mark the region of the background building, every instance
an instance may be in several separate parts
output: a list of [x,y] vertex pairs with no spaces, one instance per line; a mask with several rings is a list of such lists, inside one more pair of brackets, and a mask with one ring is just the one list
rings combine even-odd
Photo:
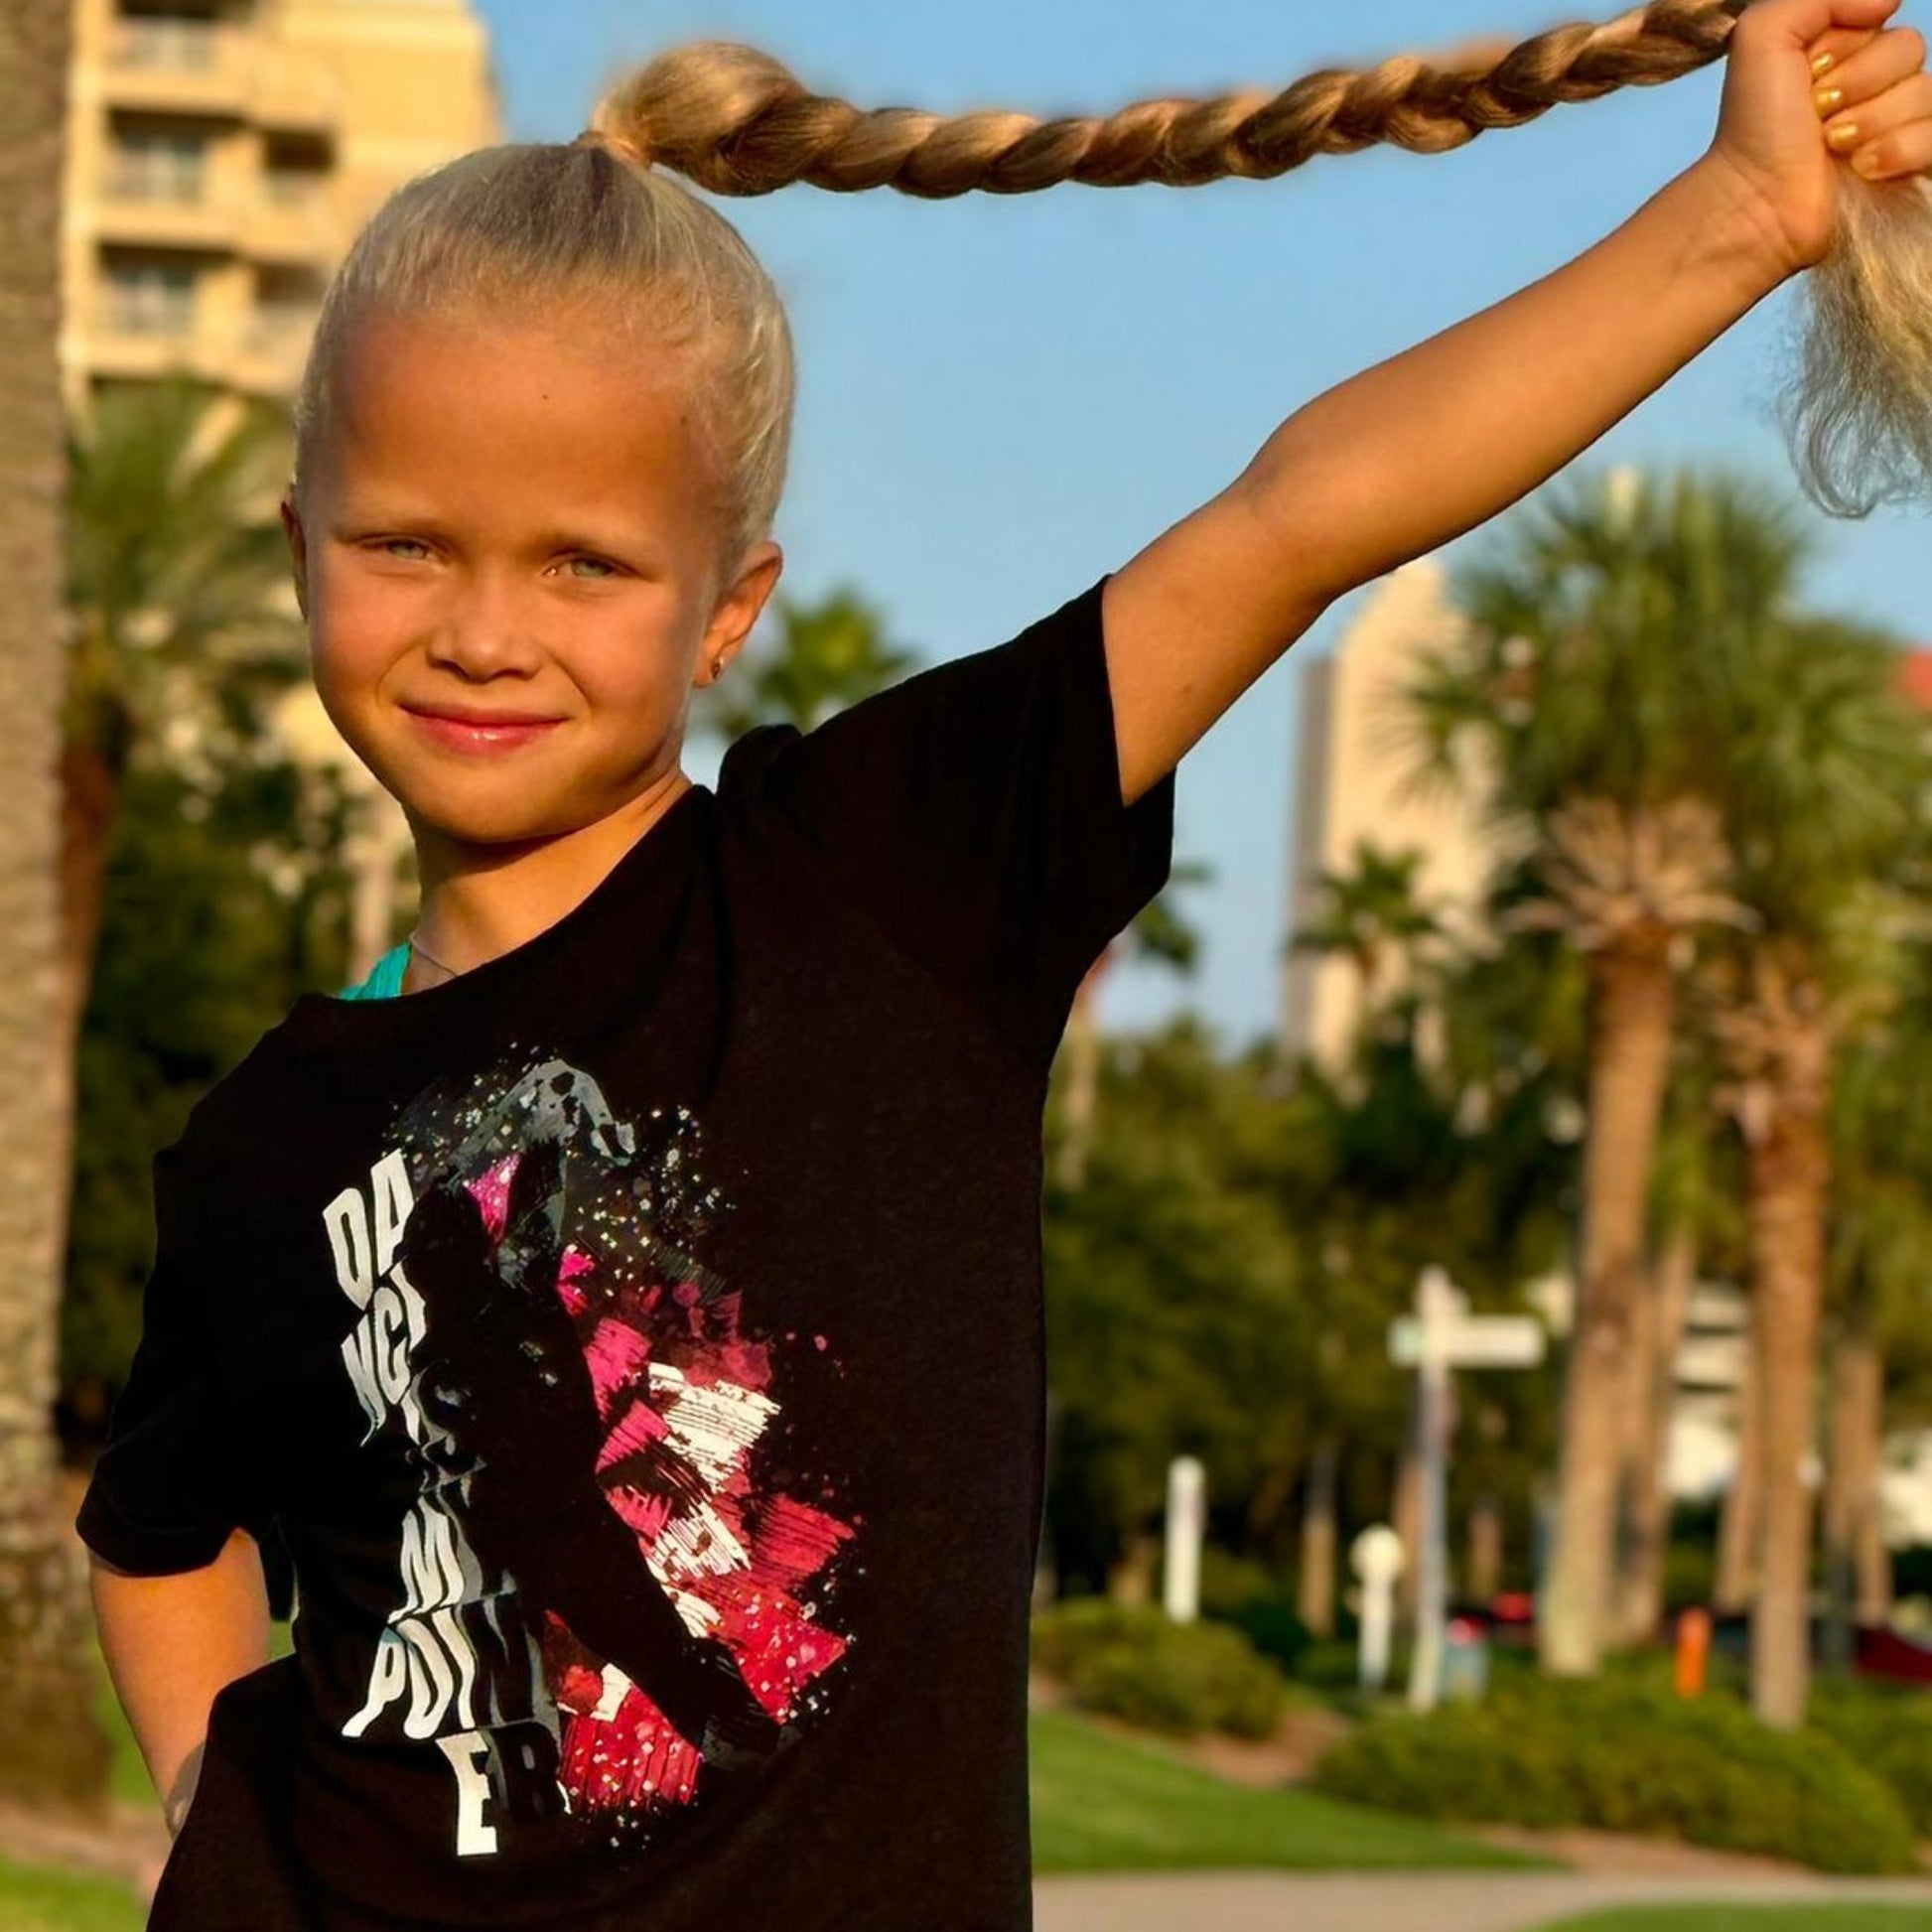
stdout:
[[[1322,875],[1351,871],[1363,840],[1392,856],[1412,849],[1422,854],[1416,892],[1453,933],[1472,937],[1483,888],[1498,851],[1495,837],[1469,802],[1470,787],[1419,786],[1415,779],[1417,753],[1402,697],[1428,655],[1451,640],[1461,621],[1449,602],[1447,568],[1433,554],[1406,565],[1371,587],[1359,612],[1328,653],[1308,659],[1301,686],[1301,739],[1289,885],[1290,936],[1309,925],[1318,908]],[[1360,979],[1347,960],[1289,949],[1283,953],[1280,1035],[1290,1054],[1306,1053],[1332,1069],[1344,1060],[1360,1015]]]
[[288,395],[297,382],[322,290],[361,220],[401,181],[459,152],[502,139],[500,102],[483,28],[465,0],[172,0],[164,7],[133,0],[75,0],[65,207],[63,369],[70,406],[83,409],[92,383],[185,370],[242,394]]

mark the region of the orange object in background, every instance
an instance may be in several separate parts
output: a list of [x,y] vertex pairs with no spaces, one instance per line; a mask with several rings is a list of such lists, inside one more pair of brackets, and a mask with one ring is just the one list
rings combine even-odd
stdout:
[[1705,1687],[1713,1633],[1713,1621],[1709,1610],[1691,1607],[1678,1617],[1675,1659],[1675,1686],[1680,1697],[1700,1696]]

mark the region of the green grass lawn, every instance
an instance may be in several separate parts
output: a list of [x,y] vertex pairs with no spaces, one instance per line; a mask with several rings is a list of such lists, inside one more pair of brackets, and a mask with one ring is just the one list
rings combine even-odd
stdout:
[[1538,1863],[1451,1834],[1441,1828],[1293,1791],[1247,1788],[1210,1775],[1154,1743],[1122,1740],[1062,1711],[1047,1711],[1032,1720],[1032,1771],[1035,1865],[1038,1872],[1215,1867],[1367,1868],[1529,1865]]
[[130,1888],[107,1879],[20,1865],[0,1858],[0,1925],[7,1932],[141,1932],[144,1916]]
[[[1118,1739],[1068,1713],[1045,1712],[1032,1720],[1032,1774],[1035,1866],[1040,1872],[1192,1867],[1387,1868],[1526,1864],[1528,1861],[1423,1824],[1293,1792],[1248,1789],[1211,1776],[1156,1744]],[[126,1887],[0,1863],[0,1925],[7,1932],[139,1932],[142,1917]],[[115,1796],[151,1803],[152,1789],[102,1667],[100,1713],[116,1745],[112,1786]],[[1860,1924],[1847,1932],[1894,1932],[1890,1924]],[[286,1647],[286,1632],[278,1629],[277,1655]]]
[[1699,1904],[1673,1907],[1626,1908],[1565,1921],[1548,1932],[1926,1932],[1932,1910],[1924,1905],[1806,1905],[1762,1907]]

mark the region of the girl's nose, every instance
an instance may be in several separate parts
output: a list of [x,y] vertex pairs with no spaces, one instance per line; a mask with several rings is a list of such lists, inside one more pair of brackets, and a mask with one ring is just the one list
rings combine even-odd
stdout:
[[538,668],[543,654],[535,614],[528,599],[495,574],[477,573],[444,604],[430,636],[429,653],[433,660],[467,677],[481,678]]

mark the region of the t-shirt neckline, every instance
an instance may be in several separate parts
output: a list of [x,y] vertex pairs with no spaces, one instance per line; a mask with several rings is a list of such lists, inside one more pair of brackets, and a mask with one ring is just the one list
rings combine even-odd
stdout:
[[375,999],[308,992],[300,993],[279,1030],[298,1041],[320,1043],[371,1043],[468,1020],[509,986],[565,948],[586,939],[607,916],[651,879],[673,870],[704,814],[695,800],[714,796],[709,786],[693,782],[638,835],[584,897],[555,920],[525,940],[448,980],[413,992]]

